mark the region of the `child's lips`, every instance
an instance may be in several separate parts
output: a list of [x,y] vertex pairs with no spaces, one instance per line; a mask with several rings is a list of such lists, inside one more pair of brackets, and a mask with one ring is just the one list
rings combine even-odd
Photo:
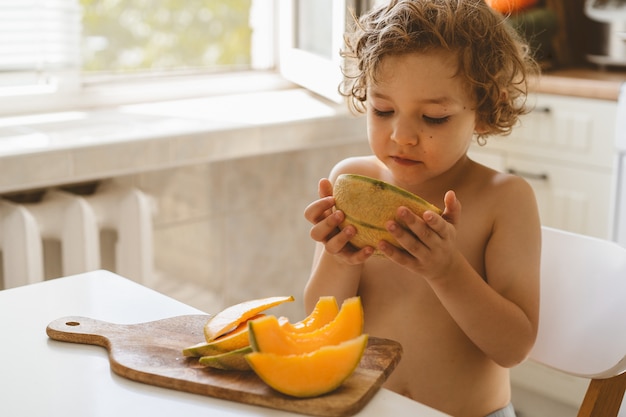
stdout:
[[414,165],[419,164],[419,161],[417,161],[399,156],[393,156],[391,157],[397,164],[405,166],[410,166]]

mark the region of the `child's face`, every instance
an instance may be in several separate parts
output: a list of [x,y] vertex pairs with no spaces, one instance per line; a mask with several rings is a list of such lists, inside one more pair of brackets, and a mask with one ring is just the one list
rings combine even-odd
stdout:
[[457,69],[456,55],[445,51],[434,51],[426,53],[411,53],[385,57],[381,63],[376,84],[369,87],[367,97],[367,121],[369,142],[373,152],[389,169],[394,178],[400,183],[417,185],[446,173],[465,155],[477,127],[476,122],[475,101],[461,77],[455,76]]

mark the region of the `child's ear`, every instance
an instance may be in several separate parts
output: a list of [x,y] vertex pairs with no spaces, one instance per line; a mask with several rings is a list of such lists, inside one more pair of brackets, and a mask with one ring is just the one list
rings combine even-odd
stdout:
[[480,120],[476,120],[474,131],[478,134],[483,134],[488,132],[488,127],[487,129],[486,123]]

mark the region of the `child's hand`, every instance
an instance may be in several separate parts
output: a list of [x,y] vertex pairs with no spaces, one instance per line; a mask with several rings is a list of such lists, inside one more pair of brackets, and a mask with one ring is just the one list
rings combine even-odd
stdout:
[[455,225],[459,220],[461,212],[461,205],[453,191],[448,191],[444,197],[445,209],[441,216],[431,211],[426,212],[420,217],[405,207],[400,207],[397,214],[407,225],[410,231],[404,229],[394,221],[387,222],[386,226],[388,230],[404,248],[403,251],[384,241],[380,242],[378,249],[395,262],[427,279],[433,279],[445,275],[452,262],[457,251],[456,244],[456,230]]
[[356,229],[350,225],[340,231],[339,226],[344,219],[344,213],[340,211],[333,211],[334,204],[333,189],[332,185],[328,179],[320,179],[318,190],[320,198],[306,207],[304,214],[305,218],[314,225],[310,231],[310,235],[314,240],[323,244],[327,252],[339,257],[345,263],[352,265],[362,263],[374,253],[373,247],[366,247],[359,250],[348,242],[356,233]]

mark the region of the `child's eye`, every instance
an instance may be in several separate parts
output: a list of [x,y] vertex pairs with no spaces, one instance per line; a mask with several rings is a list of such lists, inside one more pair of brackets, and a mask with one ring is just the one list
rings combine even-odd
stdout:
[[423,118],[427,123],[436,125],[443,124],[449,120],[449,116],[447,116],[439,118],[431,117],[424,115],[423,114]]
[[392,112],[394,111],[382,111],[375,108],[372,108],[374,115],[378,116],[379,117],[384,117],[389,116],[394,113]]

